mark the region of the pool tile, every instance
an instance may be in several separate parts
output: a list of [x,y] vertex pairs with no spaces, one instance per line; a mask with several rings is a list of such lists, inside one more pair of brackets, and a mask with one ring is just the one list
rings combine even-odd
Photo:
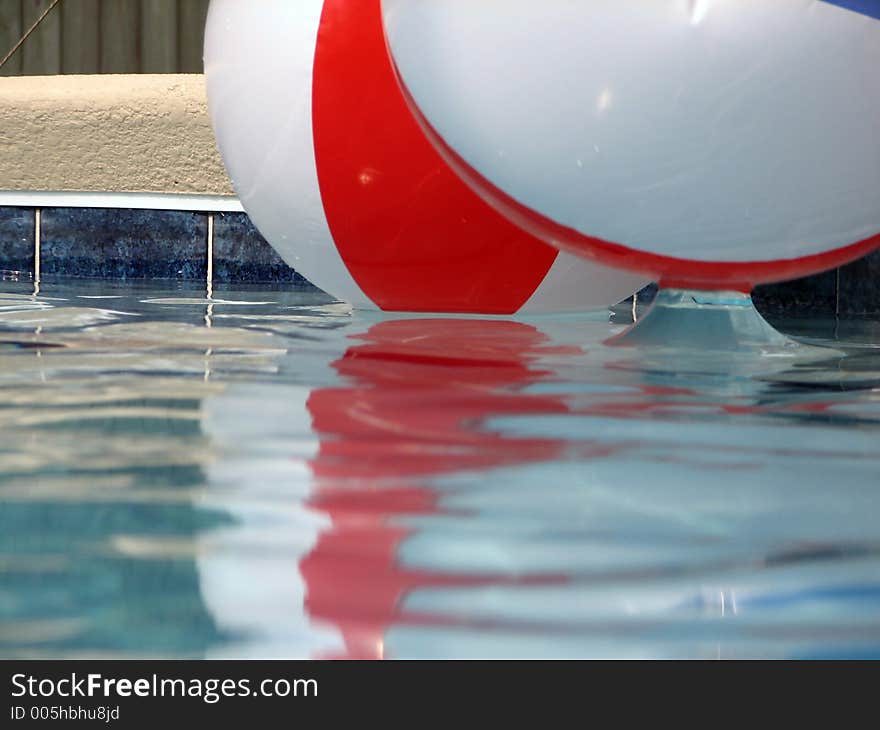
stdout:
[[835,269],[799,279],[756,287],[753,293],[753,299],[759,311],[768,315],[797,315],[805,313],[813,313],[821,315],[834,315],[837,307],[837,273]]
[[246,214],[242,213],[221,213],[214,216],[214,258],[213,269],[215,282],[228,282],[251,283],[272,282],[306,284],[306,280],[284,262],[280,256],[262,236]]
[[[837,289],[837,272],[832,270],[801,279],[757,287],[752,294],[756,307],[765,315],[795,315],[799,313],[814,313],[826,315],[834,315],[836,309]],[[653,300],[657,291],[657,284],[651,283],[637,293],[638,304],[642,307],[649,305]]]
[[[41,268],[44,275],[114,279],[169,279],[203,281],[207,274],[207,214],[190,212],[106,209],[43,209]],[[863,315],[880,315],[880,251],[844,267],[793,281],[758,287],[753,294],[756,305],[766,315]],[[214,281],[218,283],[263,283],[311,285],[283,261],[244,213],[219,213],[214,215]],[[34,213],[30,208],[0,207],[0,271],[32,276],[34,269],[33,251]],[[640,307],[651,303],[657,285],[650,285],[637,294]]]
[[207,218],[206,214],[174,211],[115,209],[58,209],[44,209],[42,217],[41,269],[43,274],[74,277],[203,280],[207,277]]
[[641,289],[636,295],[638,304],[644,306],[652,303],[658,291],[658,285],[652,282]]
[[0,207],[0,269],[6,276],[8,272],[31,277],[34,270],[34,235],[35,217],[34,210],[29,208],[5,207]]
[[880,314],[880,250],[869,255],[840,269],[840,315],[873,315]]

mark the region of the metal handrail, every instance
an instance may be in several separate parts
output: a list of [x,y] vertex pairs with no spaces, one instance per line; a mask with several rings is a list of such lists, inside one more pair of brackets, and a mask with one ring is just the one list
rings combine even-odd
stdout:
[[56,6],[60,4],[61,0],[52,0],[51,4],[43,12],[23,35],[6,55],[0,61],[0,71],[3,67],[23,45],[29,37],[52,11]]

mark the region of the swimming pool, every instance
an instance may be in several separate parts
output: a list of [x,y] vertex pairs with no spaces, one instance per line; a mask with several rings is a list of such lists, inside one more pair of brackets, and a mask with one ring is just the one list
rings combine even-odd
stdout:
[[856,318],[775,320],[777,328],[828,348],[805,359],[740,362],[733,356],[671,358],[602,344],[632,319],[629,310],[521,319],[359,313],[310,288],[230,285],[207,293],[193,284],[81,281],[0,284],[0,388],[4,438],[0,450],[0,656],[13,657],[880,657],[880,346],[880,322]]

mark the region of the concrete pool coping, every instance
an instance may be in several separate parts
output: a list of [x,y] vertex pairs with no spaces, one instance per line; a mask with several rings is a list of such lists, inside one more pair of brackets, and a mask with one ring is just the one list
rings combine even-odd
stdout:
[[[241,209],[218,152],[209,117],[204,75],[198,74],[166,75],[80,75],[0,77],[0,184],[1,204],[14,205],[13,195],[42,193],[109,194],[131,193],[180,196],[184,198],[213,197],[211,209]],[[92,196],[86,196],[81,205],[112,207]],[[183,209],[198,204],[197,200],[184,201]],[[78,199],[69,197],[69,202],[54,204],[72,206]],[[17,204],[36,205],[36,198]],[[138,207],[128,202],[123,207]]]

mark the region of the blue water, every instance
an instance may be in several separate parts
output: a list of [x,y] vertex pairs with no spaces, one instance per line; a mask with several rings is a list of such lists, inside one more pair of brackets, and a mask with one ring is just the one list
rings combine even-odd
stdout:
[[307,290],[204,290],[98,282],[34,286],[7,282],[0,289],[0,656],[12,657],[880,657],[880,323],[799,318],[774,324],[825,349],[795,359],[613,348],[602,344],[632,320],[628,310],[521,320],[364,314]]

